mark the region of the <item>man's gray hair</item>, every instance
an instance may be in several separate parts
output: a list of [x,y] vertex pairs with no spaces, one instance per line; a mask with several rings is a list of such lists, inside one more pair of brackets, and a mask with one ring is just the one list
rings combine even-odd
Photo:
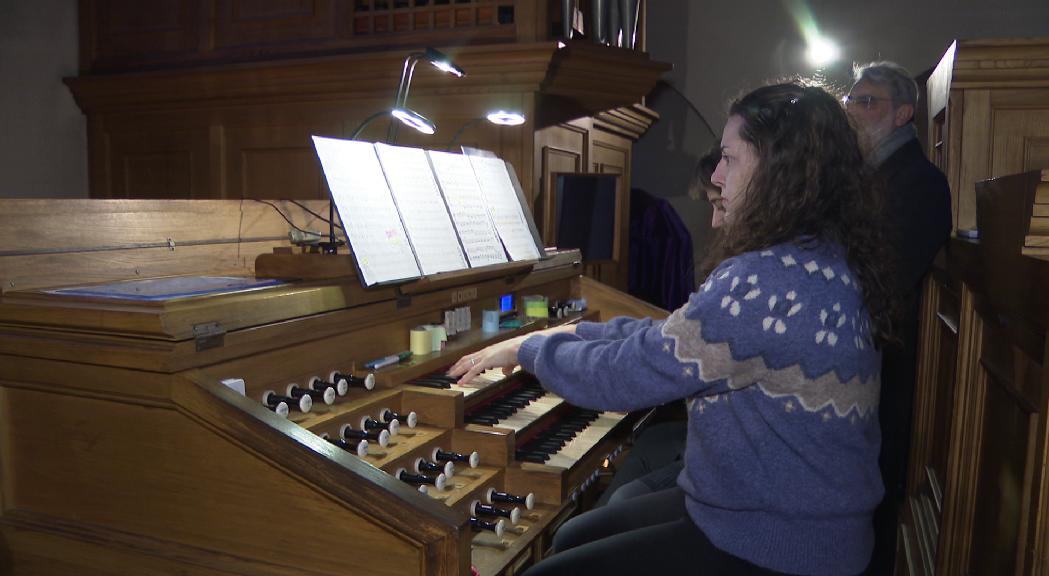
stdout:
[[882,61],[859,65],[853,65],[854,83],[864,80],[877,85],[888,85],[891,89],[893,104],[897,107],[904,104],[916,105],[918,98],[918,89],[917,84],[907,69],[891,61]]

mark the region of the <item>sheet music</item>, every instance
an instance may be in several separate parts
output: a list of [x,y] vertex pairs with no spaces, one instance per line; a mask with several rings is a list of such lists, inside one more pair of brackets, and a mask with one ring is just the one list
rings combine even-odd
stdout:
[[406,231],[417,258],[421,270],[424,275],[469,268],[443,199],[435,181],[425,151],[419,148],[389,146],[377,143],[375,147]]
[[443,194],[453,221],[471,267],[505,263],[507,259],[489,214],[484,197],[467,157],[463,155],[429,150],[427,154]]
[[336,207],[358,264],[365,285],[420,277],[420,271],[372,143],[326,138],[314,136],[313,140]]
[[484,195],[494,225],[512,261],[539,259],[540,255],[530,231],[524,211],[507,171],[508,167],[501,159],[470,154],[469,159],[477,180]]

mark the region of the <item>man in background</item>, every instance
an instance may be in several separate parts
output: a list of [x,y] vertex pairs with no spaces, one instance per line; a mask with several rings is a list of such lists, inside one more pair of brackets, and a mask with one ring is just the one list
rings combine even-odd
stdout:
[[897,516],[905,495],[915,381],[920,303],[922,281],[934,258],[949,236],[952,222],[949,187],[943,174],[924,157],[913,120],[918,97],[917,85],[907,70],[892,62],[877,62],[855,68],[854,83],[845,101],[848,113],[855,125],[866,162],[874,170],[884,189],[890,241],[896,256],[902,307],[897,333],[901,341],[884,349],[879,415],[882,437],[880,463],[886,496],[874,516],[876,542],[870,572],[874,574],[892,574],[894,560]]

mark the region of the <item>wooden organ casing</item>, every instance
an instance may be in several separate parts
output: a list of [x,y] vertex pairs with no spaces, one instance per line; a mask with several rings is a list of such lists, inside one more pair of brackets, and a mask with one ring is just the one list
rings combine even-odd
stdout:
[[[553,528],[576,511],[593,476],[631,430],[632,417],[619,417],[580,449],[570,467],[518,462],[514,450],[518,433],[508,428],[463,423],[473,400],[460,391],[427,388],[406,383],[495,341],[563,321],[622,313],[661,315],[662,311],[581,276],[578,258],[563,256],[531,266],[464,272],[449,278],[432,277],[401,286],[363,289],[355,278],[297,281],[260,289],[147,302],[56,295],[48,291],[62,275],[73,284],[152,276],[181,251],[181,272],[253,274],[255,257],[283,244],[274,233],[285,226],[267,205],[236,201],[5,201],[4,219],[14,229],[38,228],[74,245],[47,249],[39,238],[5,238],[18,248],[0,257],[0,274],[6,287],[0,305],[0,572],[22,575],[53,574],[408,574],[447,575],[516,573],[543,556]],[[352,390],[333,404],[283,418],[261,405],[261,393],[337,371],[364,374],[363,362],[408,348],[409,328],[440,321],[442,311],[462,305],[473,309],[473,329],[450,340],[446,350],[377,371],[375,390]],[[541,319],[491,336],[479,330],[481,312],[504,296],[544,295],[551,301],[586,295],[591,310],[564,320]],[[405,430],[381,453],[360,458],[320,438],[385,409],[419,414],[418,428]],[[472,531],[466,507],[490,488],[518,494],[535,493],[537,505],[501,537]],[[425,495],[391,474],[437,448],[481,455],[478,468],[458,467],[446,490]],[[244,396],[220,382],[229,378],[244,379]],[[489,396],[525,375],[516,375],[485,390]],[[535,427],[554,423],[557,413],[538,414]],[[135,237],[168,238],[168,247]],[[180,240],[189,229],[202,236],[192,241]],[[77,203],[94,207],[78,213]]]
[[953,238],[947,246],[945,263],[936,266],[925,284],[912,442],[906,500],[899,520],[896,573],[905,575],[954,574],[1045,574],[1049,568],[1049,476],[1045,474],[1049,444],[1046,416],[1049,412],[1049,385],[1044,367],[1047,357],[1049,263],[1039,244],[1045,244],[1045,235],[1032,228],[1032,219],[1049,204],[1049,171],[1037,171],[980,182],[976,186],[980,240]]

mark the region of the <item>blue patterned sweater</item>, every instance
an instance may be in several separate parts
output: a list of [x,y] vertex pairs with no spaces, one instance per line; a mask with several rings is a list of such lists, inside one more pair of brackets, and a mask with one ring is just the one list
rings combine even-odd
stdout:
[[519,362],[548,388],[574,404],[592,409],[629,411],[687,397],[689,417],[685,467],[678,479],[692,520],[718,548],[763,567],[793,574],[858,574],[865,568],[873,547],[872,514],[883,493],[877,461],[880,441],[877,413],[881,354],[870,344],[870,323],[857,282],[848,267],[841,246],[812,242],[803,245],[787,243],[728,259],[715,269],[687,304],[662,321],[617,318],[605,323],[580,323],[576,333],[529,337],[520,347]]

